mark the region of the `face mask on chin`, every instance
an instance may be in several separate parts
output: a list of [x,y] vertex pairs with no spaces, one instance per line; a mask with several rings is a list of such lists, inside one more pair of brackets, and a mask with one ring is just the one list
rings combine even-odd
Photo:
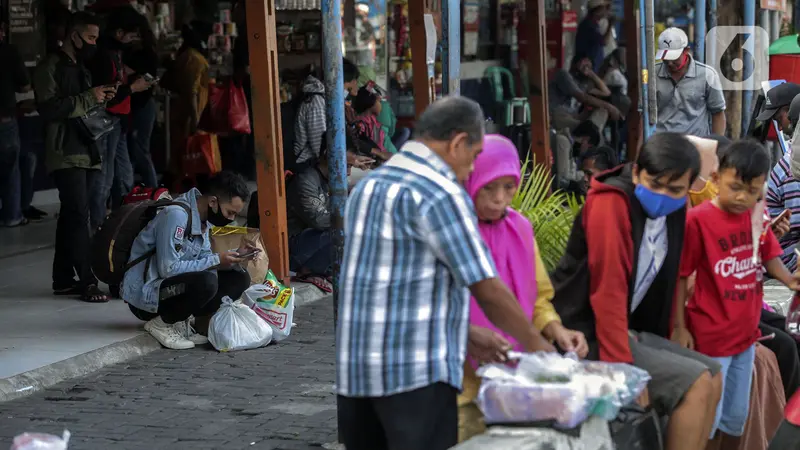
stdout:
[[209,203],[207,210],[207,221],[212,225],[217,227],[221,227],[226,226],[233,222],[233,220],[228,218],[223,215],[220,205],[218,203],[216,212]]

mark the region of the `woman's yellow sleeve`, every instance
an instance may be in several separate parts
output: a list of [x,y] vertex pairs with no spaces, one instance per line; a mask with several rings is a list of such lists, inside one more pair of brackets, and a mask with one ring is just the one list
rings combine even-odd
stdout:
[[549,324],[554,321],[561,322],[560,316],[557,313],[551,301],[554,296],[554,288],[540,255],[538,245],[534,239],[535,265],[535,272],[538,292],[534,308],[533,323],[536,328],[541,331]]

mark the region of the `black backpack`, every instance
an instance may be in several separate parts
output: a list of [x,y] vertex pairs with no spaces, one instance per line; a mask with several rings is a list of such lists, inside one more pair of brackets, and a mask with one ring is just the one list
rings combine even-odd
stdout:
[[91,259],[92,271],[97,279],[109,285],[120,285],[126,271],[157,253],[155,249],[129,262],[131,250],[134,241],[141,231],[155,216],[159,210],[167,206],[179,206],[185,209],[188,215],[188,220],[186,230],[190,232],[192,225],[192,213],[190,207],[183,203],[170,200],[147,200],[136,203],[125,204],[107,216],[104,222],[97,230],[93,238],[91,252]]

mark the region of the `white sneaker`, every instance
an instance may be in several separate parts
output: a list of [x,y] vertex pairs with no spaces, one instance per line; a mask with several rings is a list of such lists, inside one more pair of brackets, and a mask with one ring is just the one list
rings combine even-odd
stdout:
[[147,322],[144,326],[145,330],[151,334],[160,344],[167,348],[178,350],[195,348],[195,344],[178,333],[175,328],[175,325],[166,324],[160,316]]
[[178,322],[173,325],[176,332],[182,337],[192,342],[196,345],[203,345],[209,343],[208,338],[204,336],[197,333],[194,329],[190,323],[191,318],[183,322]]

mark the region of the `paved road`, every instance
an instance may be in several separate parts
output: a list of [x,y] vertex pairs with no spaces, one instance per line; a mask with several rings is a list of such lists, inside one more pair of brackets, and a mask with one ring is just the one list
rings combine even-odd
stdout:
[[157,351],[132,362],[111,366],[84,378],[64,382],[40,393],[14,401],[0,404],[0,448],[8,448],[14,435],[26,431],[47,432],[60,435],[64,427],[72,432],[69,450],[108,449],[118,450],[185,449],[241,449],[286,450],[317,449],[336,440],[336,414],[335,397],[332,392],[334,379],[334,343],[332,309],[328,298],[298,309],[295,316],[298,326],[286,343],[261,349],[221,354],[208,348],[185,351]]

